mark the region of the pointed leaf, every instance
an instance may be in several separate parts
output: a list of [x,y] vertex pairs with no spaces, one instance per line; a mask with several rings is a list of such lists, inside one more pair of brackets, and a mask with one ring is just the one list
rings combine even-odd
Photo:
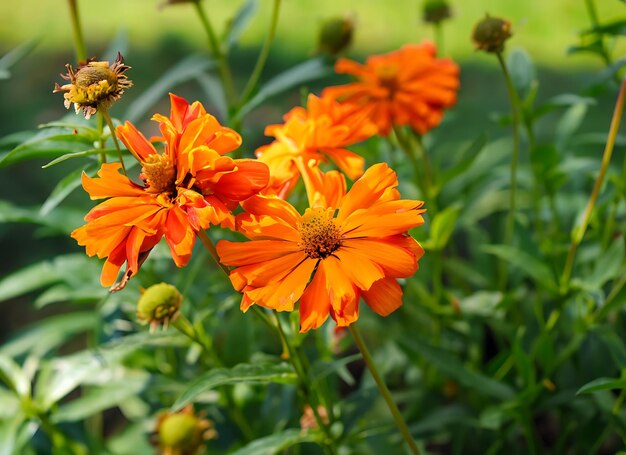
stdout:
[[321,440],[321,435],[316,432],[306,432],[300,429],[288,429],[281,432],[253,441],[244,447],[231,453],[231,455],[274,455],[294,445],[306,442],[316,442]]
[[598,378],[582,386],[576,393],[578,395],[585,393],[590,393],[598,391],[618,389],[626,389],[626,379],[614,378]]
[[212,370],[197,379],[182,393],[173,406],[173,410],[179,410],[187,404],[195,400],[198,396],[207,391],[221,385],[240,383],[254,384],[269,383],[294,383],[296,380],[296,375],[291,365],[285,364],[240,364],[230,369],[221,368]]
[[228,49],[232,48],[238,41],[241,35],[249,24],[254,16],[258,9],[258,0],[247,0],[239,9],[236,15],[233,19],[231,25],[228,30],[228,32],[225,36],[223,41],[225,42]]

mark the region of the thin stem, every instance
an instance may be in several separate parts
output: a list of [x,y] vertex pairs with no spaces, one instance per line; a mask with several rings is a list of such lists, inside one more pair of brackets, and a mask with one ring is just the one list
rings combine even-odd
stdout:
[[[594,0],[585,0],[586,5],[588,14],[593,28],[595,29],[600,25],[595,5]],[[606,48],[604,38],[604,37],[601,33],[599,37],[598,37],[600,45],[600,51],[601,55],[607,66],[609,66],[613,63],[609,53]]]
[[209,46],[218,64],[218,68],[228,104],[230,109],[235,103],[236,96],[233,78],[227,58],[222,49],[209,20],[201,4],[198,0],[197,2],[193,2],[194,6],[209,40]]
[[105,145],[105,141],[103,136],[104,122],[104,118],[100,110],[97,117],[97,127],[99,139],[99,148],[101,151],[99,155],[99,159],[101,164],[107,162],[106,154],[104,151]]
[[[510,188],[509,211],[507,219],[505,234],[505,244],[510,245],[513,240],[515,224],[516,202],[517,180],[517,167],[519,159],[520,139],[519,129],[520,117],[519,101],[508,70],[501,53],[497,51],[496,55],[504,77],[511,104],[512,120],[513,145],[510,174]],[[504,291],[508,276],[508,270],[504,261],[500,261],[500,288]]]
[[230,270],[224,265],[220,261],[219,255],[218,255],[215,247],[205,230],[199,230],[197,233],[198,237],[201,241],[212,257],[216,263],[223,271],[228,278],[230,274]]
[[86,61],[86,49],[80,21],[79,16],[77,1],[75,0],[68,0],[69,7],[70,11],[73,34],[74,45],[75,49],[76,57],[78,62]]
[[252,73],[244,89],[239,102],[239,105],[243,105],[249,98],[252,94],[259,80],[268,57],[271,45],[275,35],[280,11],[281,0],[274,0],[270,26],[263,45],[258,57]]
[[331,454],[337,454],[334,445],[334,441],[328,426],[321,417],[317,408],[319,401],[313,399],[312,392],[309,387],[309,378],[299,353],[295,346],[291,344],[289,339],[283,329],[279,316],[274,314],[276,321],[275,325],[283,344],[288,349],[290,361],[293,365],[299,380],[300,390],[305,400],[311,408],[313,414],[318,426],[324,433],[327,439],[323,446],[325,451]]
[[380,374],[366,345],[354,323],[349,328],[367,366],[389,408],[398,428],[402,434],[413,455],[419,455],[420,453],[418,448],[410,433],[409,429],[392,397],[390,392]]
[[116,135],[115,128],[113,124],[112,120],[107,110],[101,109],[100,111],[105,119],[110,130],[111,136],[113,140],[116,149],[118,153],[119,160],[121,164],[124,175],[127,175],[126,169],[124,163],[120,146]]
[[569,282],[571,275],[578,245],[581,243],[586,231],[594,207],[604,180],[611,158],[623,111],[626,88],[626,77],[622,81],[613,114],[606,143],[603,154],[600,170],[593,187],[587,206],[586,206],[580,226],[572,231],[572,238],[561,280],[561,292],[566,293],[569,287]]
[[441,21],[437,21],[439,22],[435,22],[433,26],[434,28],[435,43],[437,48],[437,54],[439,55],[443,55],[444,53],[444,45],[443,30]]

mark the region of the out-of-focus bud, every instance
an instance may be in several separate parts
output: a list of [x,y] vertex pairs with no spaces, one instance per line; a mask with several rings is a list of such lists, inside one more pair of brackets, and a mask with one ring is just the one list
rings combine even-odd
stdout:
[[156,428],[157,438],[156,442],[160,450],[160,453],[164,455],[194,455],[202,452],[204,445],[204,441],[217,438],[217,434],[211,421],[203,418],[195,414],[192,405],[188,405],[179,412],[176,413],[166,412],[158,416]]
[[73,103],[76,113],[82,110],[84,116],[88,119],[100,109],[106,110],[116,101],[120,99],[125,89],[133,85],[124,73],[131,68],[123,63],[122,56],[119,52],[116,60],[111,64],[107,61],[98,61],[90,60],[79,65],[78,69],[75,71],[70,64],[66,64],[67,74],[60,76],[71,83],[60,86],[57,82],[52,93],[64,92],[64,104],[67,110]]
[[151,286],[144,290],[138,302],[137,309],[137,316],[140,322],[145,323],[149,323],[152,332],[161,324],[165,329],[178,316],[183,297],[175,287],[166,283],[161,283]]
[[352,40],[354,29],[354,21],[352,17],[348,16],[341,18],[336,18],[330,19],[323,23],[319,33],[318,53],[325,53],[333,56],[337,55],[348,48]]
[[503,51],[505,41],[511,37],[511,22],[507,20],[486,15],[486,17],[476,24],[472,36],[476,49],[491,53],[499,53]]
[[451,12],[450,8],[448,4],[445,0],[426,0],[423,5],[422,12],[422,17],[424,22],[437,24],[451,17]]
[[[303,414],[300,419],[300,425],[303,430],[308,430],[315,429],[319,428],[318,422],[316,417],[310,405],[306,405],[303,411]],[[320,420],[323,425],[328,425],[329,421],[328,414],[325,407],[320,404],[317,408],[317,413]]]

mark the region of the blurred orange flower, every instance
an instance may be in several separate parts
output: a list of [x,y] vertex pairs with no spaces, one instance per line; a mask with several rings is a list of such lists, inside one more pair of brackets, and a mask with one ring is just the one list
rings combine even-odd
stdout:
[[335,66],[336,72],[350,74],[357,77],[359,81],[340,86],[328,87],[323,92],[323,97],[330,97],[355,106],[358,111],[366,110],[370,113],[372,121],[378,126],[380,135],[388,135],[393,125],[409,125],[421,135],[440,124],[444,109],[453,105],[456,101],[456,94],[459,87],[459,68],[451,59],[436,59],[436,47],[431,43],[427,42],[417,45],[407,45],[396,51],[386,54],[368,57],[365,66],[349,59],[339,59]]
[[312,94],[308,98],[306,109],[302,107],[295,107],[284,116],[285,124],[269,125],[265,130],[265,134],[277,138],[271,144],[258,148],[255,155],[270,167],[271,179],[265,193],[277,195],[282,198],[286,197],[298,181],[303,165],[318,164],[330,159],[353,180],[363,174],[364,158],[344,148],[364,140],[377,133],[376,127],[369,119],[367,112],[354,112],[353,108],[327,98],[320,98]]
[[293,311],[295,303],[299,300],[301,332],[320,327],[330,314],[339,326],[348,326],[358,319],[358,305],[361,297],[378,314],[386,316],[402,304],[402,291],[396,279],[413,275],[418,268],[418,259],[424,254],[421,246],[408,234],[408,230],[423,223],[423,201],[401,200],[397,188],[397,175],[386,164],[380,163],[369,168],[346,194],[344,177],[335,170],[324,175],[315,167],[308,185],[319,193],[308,198],[316,203],[301,216],[288,202],[274,196],[254,196],[241,204],[246,212],[237,216],[238,230],[251,240],[245,243],[221,240],[216,247],[222,263],[238,268],[231,271],[230,278],[235,288],[243,293],[241,308],[245,312],[253,303],[280,311]]
[[92,209],[85,217],[87,224],[73,231],[71,236],[84,246],[88,255],[106,259],[101,276],[102,286],[114,285],[121,266],[127,264],[125,275],[112,290],[121,289],[129,278],[135,274],[151,249],[165,236],[174,261],[181,268],[189,261],[197,232],[217,224],[234,229],[234,217],[231,211],[243,200],[257,193],[266,186],[269,176],[267,165],[254,160],[234,160],[223,155],[241,146],[241,136],[233,130],[224,127],[197,102],[190,105],[182,98],[172,94],[170,118],[157,114],[152,119],[159,122],[165,145],[165,151],[161,153],[129,122],[117,128],[117,135],[142,166],[140,177],[143,184],[139,185],[120,173],[121,163],[103,164],[98,173],[98,178],[82,177],[83,186],[92,199],[109,198]]

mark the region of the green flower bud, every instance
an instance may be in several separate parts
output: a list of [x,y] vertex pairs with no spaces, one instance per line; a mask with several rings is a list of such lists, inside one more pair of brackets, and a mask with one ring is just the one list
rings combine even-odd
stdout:
[[170,321],[174,320],[178,315],[182,302],[183,297],[175,287],[166,283],[162,283],[151,286],[145,290],[139,300],[137,307],[137,316],[140,321],[146,323],[150,323],[152,331],[159,325],[163,325],[166,329]]
[[157,442],[161,453],[165,455],[193,455],[199,453],[203,447],[205,440],[216,438],[217,434],[214,429],[212,422],[195,414],[192,406],[188,405],[179,412],[175,413],[165,412],[158,417],[156,430],[157,436]]
[[348,17],[336,18],[328,20],[322,24],[320,31],[318,47],[318,52],[326,53],[334,56],[347,49],[351,43],[354,29],[354,21]]
[[487,16],[477,24],[474,29],[472,38],[477,49],[480,50],[491,53],[498,53],[503,51],[505,41],[511,37],[511,25],[510,21],[504,19]]
[[431,23],[438,23],[442,21],[451,17],[451,12],[450,8],[448,4],[445,0],[426,0],[423,5],[422,12],[422,17],[424,22]]

